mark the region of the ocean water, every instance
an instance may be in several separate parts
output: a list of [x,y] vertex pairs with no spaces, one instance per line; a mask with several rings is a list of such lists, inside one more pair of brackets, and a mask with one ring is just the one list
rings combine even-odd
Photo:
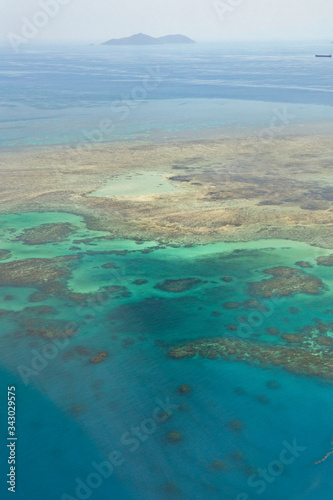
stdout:
[[[173,140],[197,132],[199,138],[206,132],[231,135],[236,131],[248,134],[251,129],[265,128],[274,123],[274,133],[285,133],[287,127],[302,125],[301,132],[315,133],[321,131],[324,123],[331,130],[332,108],[332,84],[333,68],[331,59],[315,59],[314,54],[331,52],[331,44],[320,42],[266,44],[248,43],[202,44],[187,46],[150,47],[58,46],[43,48],[32,45],[25,50],[16,54],[10,49],[1,49],[0,70],[1,102],[0,138],[2,146],[38,145],[81,142],[95,142],[130,140]],[[101,122],[109,122],[108,128],[101,132]]]
[[[18,498],[49,498],[60,498],[65,493],[75,498],[75,478],[85,479],[95,470],[93,464],[101,464],[114,449],[121,453],[124,461],[100,487],[92,491],[95,498],[167,498],[174,495],[186,498],[236,498],[242,493],[256,499],[259,482],[256,470],[267,468],[272,461],[276,461],[287,443],[297,442],[303,451],[270,483],[266,483],[264,498],[278,499],[283,498],[329,498],[332,483],[328,462],[314,466],[330,449],[332,412],[330,382],[286,372],[282,368],[252,366],[238,362],[204,359],[172,360],[168,354],[171,348],[187,341],[231,335],[228,324],[251,324],[251,311],[243,305],[233,311],[222,307],[228,301],[245,302],[248,298],[248,282],[263,279],[265,269],[280,265],[293,266],[297,260],[306,260],[315,267],[309,271],[325,282],[326,292],[317,296],[299,294],[280,302],[262,323],[241,335],[245,339],[259,338],[262,342],[280,344],[281,338],[267,335],[267,328],[277,328],[286,334],[315,323],[317,317],[331,319],[333,269],[316,266],[316,259],[331,252],[299,243],[275,240],[244,243],[201,245],[187,248],[161,247],[154,242],[139,243],[123,240],[105,240],[102,233],[89,231],[80,217],[61,213],[1,215],[1,247],[11,247],[11,256],[4,263],[26,258],[46,258],[73,255],[80,257],[63,281],[70,293],[56,290],[46,293],[37,304],[27,299],[41,287],[3,286],[1,291],[3,299],[1,363],[4,383],[17,386],[18,423]],[[61,242],[28,245],[20,240],[23,228],[58,222],[70,222],[76,230]],[[158,404],[170,406],[170,418],[151,427],[151,420],[137,450],[129,440],[136,427],[147,424]],[[39,334],[29,332],[29,324],[37,331],[55,328],[57,322],[74,323],[76,332],[74,337],[55,345],[56,338],[40,338]],[[188,278],[199,278],[202,283],[195,289],[174,294],[154,287],[166,279]],[[91,356],[105,350],[108,355],[103,364],[88,363]],[[180,443],[168,443],[167,436],[174,429],[182,435]],[[245,427],[238,431],[229,427],[233,420],[240,420]],[[183,383],[191,386],[190,394],[181,394],[178,389]],[[119,293],[107,292],[107,286],[123,286]],[[223,461],[225,469],[214,468],[214,461]],[[233,277],[231,282],[220,281],[223,276]],[[255,487],[247,482],[253,474]],[[148,281],[140,285],[133,283],[141,279]],[[297,314],[291,314],[290,307],[297,308]],[[82,356],[82,348],[92,351]],[[269,385],[273,379],[277,387]]]
[[[333,267],[318,265],[317,259],[332,252],[297,242],[276,240],[189,246],[161,245],[154,241],[110,240],[107,233],[89,230],[81,216],[59,212],[0,215],[0,250],[10,250],[0,263],[1,376],[4,402],[7,385],[17,385],[17,500],[89,499],[160,500],[172,498],[219,500],[286,499],[324,500],[332,498],[332,457],[316,465],[332,449],[332,380],[286,371],[284,367],[249,363],[234,359],[172,358],[169,350],[193,340],[237,336],[248,343],[259,342],[272,347],[294,347],[283,339],[284,334],[299,334],[306,326],[313,328],[311,342],[320,334],[332,339],[332,316]],[[101,47],[32,47],[18,55],[3,51],[0,70],[1,98],[1,139],[3,147],[71,145],[86,141],[169,140],[208,133],[230,134],[266,128],[276,112],[294,116],[279,130],[282,134],[295,125],[312,134],[329,128],[331,120],[332,62],[315,60],[314,53],[331,50],[314,42],[291,47],[287,45],[232,45],[137,49]],[[297,293],[276,302],[258,322],[246,303],[250,298],[249,283],[268,279],[265,270],[279,266],[296,267],[297,261],[306,261],[312,266],[301,271],[322,280],[323,286],[318,295]],[[61,265],[67,272],[54,281],[41,281],[39,276],[48,275],[47,263],[33,267],[34,277],[24,283],[15,272],[6,282],[1,266],[32,258],[55,259],[73,257]],[[71,233],[45,243],[29,244],[23,230],[61,223],[70,225]],[[152,69],[169,75],[142,99],[128,98]],[[160,287],[167,280],[190,279],[197,279],[196,286],[175,293]],[[116,126],[112,135],[98,135],[100,119],[114,119]],[[124,120],[119,119],[119,107],[125,105],[130,111]],[[116,464],[112,470],[105,463],[113,452]],[[314,346],[308,341],[298,347],[312,351]],[[6,422],[6,407],[1,405],[1,422]],[[7,450],[1,446],[2,463],[6,464]],[[319,327],[322,323],[330,325],[324,334]],[[90,362],[104,352],[102,362]],[[7,429],[2,425],[2,440],[4,444]],[[230,302],[238,303],[236,308],[225,307]],[[248,325],[240,330],[229,326]],[[258,298],[264,308],[268,301]],[[178,388],[189,385],[189,391]]]

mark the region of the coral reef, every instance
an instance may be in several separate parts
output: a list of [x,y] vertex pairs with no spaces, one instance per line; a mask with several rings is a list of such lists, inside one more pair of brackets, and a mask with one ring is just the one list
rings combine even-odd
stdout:
[[167,434],[166,439],[169,443],[177,443],[181,441],[183,439],[181,434],[177,431],[176,430],[172,430]]
[[104,361],[108,355],[106,351],[102,351],[98,353],[96,357],[90,358],[89,362],[92,364],[98,364]]
[[302,268],[313,268],[313,267],[309,262],[303,261],[298,261],[294,264]]
[[67,256],[65,257],[58,257],[50,259],[33,258],[5,263],[0,264],[0,279],[1,285],[24,286],[38,284],[43,284],[47,281],[55,281],[68,272],[67,263],[77,257]]
[[259,296],[267,298],[277,295],[286,296],[297,293],[314,294],[318,295],[324,290],[325,286],[323,282],[320,279],[296,269],[282,266],[266,270],[265,273],[273,276],[272,278],[263,280],[259,282],[253,282],[249,283],[249,294],[253,296]]
[[184,384],[178,387],[178,391],[179,393],[184,395],[185,394],[189,394],[192,390],[191,386],[188,384]]
[[276,336],[280,334],[280,330],[274,327],[268,327],[270,328],[266,328],[265,332],[267,335]]
[[134,281],[133,284],[138,285],[143,285],[149,282],[147,281],[149,280],[143,279],[138,279]]
[[302,337],[298,336],[300,335],[292,334],[285,334],[281,337],[289,343],[298,343],[302,342]]
[[178,293],[182,292],[187,291],[200,284],[204,282],[196,278],[184,278],[175,280],[172,279],[168,279],[161,283],[159,283],[154,287],[167,292]]
[[333,266],[333,254],[329,254],[331,255],[318,257],[316,261],[318,265],[323,266],[329,266],[327,267]]
[[244,428],[244,424],[241,420],[237,419],[233,419],[229,424],[229,428],[234,431],[240,431]]
[[68,328],[69,323],[65,321],[59,320],[47,320],[42,322],[34,318],[26,322],[25,330],[21,330],[31,336],[37,336],[45,339],[64,338],[69,338],[73,337],[76,333],[75,328]]
[[47,299],[47,297],[44,293],[37,291],[31,294],[28,299],[30,303],[42,302],[42,301]]
[[31,245],[36,245],[60,241],[67,238],[67,237],[75,232],[75,228],[71,224],[67,223],[47,223],[41,225],[25,229],[22,232],[16,239],[21,241],[26,244]]
[[6,260],[11,257],[11,252],[8,250],[0,250],[0,261],[5,260]]
[[223,304],[223,307],[226,309],[236,309],[240,307],[241,307],[242,303],[236,302],[227,302]]
[[214,317],[219,317],[223,314],[221,312],[217,311],[212,311],[211,315]]
[[262,366],[281,366],[286,370],[295,373],[305,375],[317,376],[329,379],[333,379],[333,352],[323,349],[312,350],[300,348],[291,348],[286,346],[268,345],[264,343],[254,342],[249,342],[235,338],[230,337],[228,338],[215,338],[198,340],[184,344],[169,351],[170,357],[174,359],[180,359],[198,356],[205,358],[221,358],[229,360],[236,360],[252,364],[259,364]]
[[112,262],[108,262],[104,264],[103,263],[102,268],[107,269],[117,269],[117,266]]
[[227,463],[223,461],[218,459],[219,460],[214,460],[210,465],[212,469],[217,470],[218,470],[222,471],[227,469],[228,467]]

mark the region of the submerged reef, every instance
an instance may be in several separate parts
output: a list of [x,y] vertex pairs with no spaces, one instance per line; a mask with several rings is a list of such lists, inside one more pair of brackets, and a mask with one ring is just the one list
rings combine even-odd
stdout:
[[43,284],[48,281],[52,281],[56,280],[68,272],[67,265],[66,265],[69,261],[79,258],[76,256],[68,256],[64,257],[59,257],[51,259],[33,258],[8,262],[0,264],[0,281],[2,286],[8,285],[19,286],[23,286],[37,284]]
[[32,319],[27,322],[25,330],[22,329],[22,332],[30,336],[37,336],[44,339],[66,338],[70,338],[74,336],[77,332],[75,326],[70,327],[70,323],[62,320],[50,320],[42,321],[38,319]]
[[192,358],[198,356],[211,359],[220,358],[254,364],[276,366],[280,366],[288,371],[304,375],[317,376],[329,379],[333,379],[333,350],[322,348],[317,344],[317,348],[313,350],[276,345],[269,345],[257,342],[249,342],[235,338],[230,337],[228,338],[215,338],[198,340],[184,344],[169,351],[170,357],[174,359]]
[[312,266],[309,262],[303,261],[298,261],[294,264],[302,268],[313,268],[313,264]]
[[155,288],[165,291],[174,293],[178,293],[182,292],[187,291],[200,284],[204,282],[199,279],[195,278],[185,278],[176,280],[168,279],[162,283],[158,283]]
[[134,285],[139,285],[137,286],[143,285],[148,283],[148,280],[144,279],[138,279],[133,282]]
[[303,272],[297,269],[282,266],[269,269],[264,271],[265,273],[273,276],[272,278],[263,280],[259,282],[253,282],[249,283],[249,294],[253,296],[259,296],[267,298],[277,295],[286,296],[298,293],[312,294],[319,295],[325,288],[324,283],[318,278],[312,275]]
[[169,443],[177,443],[181,441],[182,441],[183,438],[179,431],[173,430],[167,434],[166,439]]
[[98,355],[90,359],[89,362],[93,364],[97,364],[102,362],[105,361],[105,360],[107,356],[108,355],[106,351],[102,351],[98,353]]
[[188,384],[184,384],[180,386],[179,385],[178,392],[181,394],[186,395],[184,394],[189,394],[192,390],[190,385]]
[[321,266],[333,266],[333,254],[331,254],[327,256],[322,256],[317,258],[317,264]]
[[36,245],[60,241],[66,238],[75,232],[75,228],[71,224],[67,223],[47,223],[41,225],[25,229],[23,231],[16,239],[26,244],[31,245]]
[[1,249],[0,252],[0,261],[3,260],[5,260],[11,257],[11,252],[9,250],[5,250]]

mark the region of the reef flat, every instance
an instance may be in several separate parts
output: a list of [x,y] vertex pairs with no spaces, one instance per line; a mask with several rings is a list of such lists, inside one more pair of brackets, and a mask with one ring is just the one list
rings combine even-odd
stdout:
[[[189,244],[223,241],[247,241],[272,238],[297,240],[328,248],[333,248],[333,185],[331,175],[333,156],[330,135],[280,137],[270,140],[240,137],[166,143],[141,143],[87,144],[34,149],[30,148],[3,153],[0,166],[2,179],[0,209],[1,213],[17,213],[31,211],[64,211],[84,216],[90,229],[107,231],[111,237],[122,237],[139,240],[155,240],[168,243]],[[26,233],[26,239],[32,244],[47,239],[51,228],[43,227],[36,234]],[[136,191],[122,196],[120,187],[124,179],[137,185]],[[61,225],[53,229],[55,239],[71,229]],[[118,187],[114,193],[106,188],[113,179]],[[145,182],[137,182],[142,177]],[[151,187],[147,188],[151,178]]]

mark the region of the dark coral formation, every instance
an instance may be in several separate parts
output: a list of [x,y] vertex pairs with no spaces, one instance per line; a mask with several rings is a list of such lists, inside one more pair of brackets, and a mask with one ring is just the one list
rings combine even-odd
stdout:
[[28,335],[40,337],[44,339],[67,338],[71,338],[77,333],[75,327],[69,327],[70,324],[60,320],[54,320],[52,321],[48,320],[43,323],[39,322],[41,321],[30,320],[25,331]]
[[40,302],[47,299],[47,297],[44,293],[37,291],[31,294],[28,299],[29,301],[29,302],[33,303]]
[[11,257],[11,252],[8,250],[0,250],[0,261],[5,260],[6,260]]
[[[310,324],[297,329],[294,333],[284,332],[274,328],[269,328],[265,330],[265,334],[274,335],[280,337],[280,340],[287,344],[298,344],[303,348],[314,351],[323,350],[329,352],[331,351],[328,349],[323,349],[331,346],[333,341],[332,332],[333,334],[333,322],[324,323],[320,319],[316,319],[314,324]],[[320,345],[322,349],[318,349]]]
[[298,335],[294,334],[285,334],[281,337],[289,343],[298,343],[302,342],[302,338]]
[[138,279],[134,281],[133,284],[136,285],[143,285],[149,282],[147,281],[149,280],[143,279]]
[[181,434],[177,431],[176,430],[172,430],[167,434],[166,439],[169,443],[177,443],[181,441],[183,439]]
[[215,460],[210,464],[212,469],[222,471],[227,469],[228,467],[227,463],[224,461],[217,459],[219,460]]
[[68,256],[66,257],[59,257],[51,259],[33,258],[5,263],[0,264],[0,281],[2,286],[8,285],[17,286],[24,286],[38,284],[43,284],[48,281],[52,281],[56,280],[68,272],[66,264],[70,261],[77,258],[75,257]]
[[211,315],[214,317],[219,317],[223,314],[221,312],[217,311],[212,311]]
[[325,286],[323,282],[319,278],[296,269],[282,266],[266,270],[265,273],[273,276],[272,278],[263,280],[259,282],[253,282],[249,283],[249,294],[253,296],[259,296],[267,298],[277,295],[286,296],[298,293],[313,294],[318,295],[324,290]]
[[102,268],[107,269],[117,269],[117,266],[112,262],[108,262],[104,264],[103,263]]
[[237,419],[233,419],[229,424],[229,428],[234,431],[240,431],[244,428],[244,424],[241,420]]
[[331,254],[327,256],[322,256],[317,258],[317,264],[321,266],[329,266],[327,267],[333,266],[333,254]]
[[237,360],[242,362],[259,364],[263,366],[281,366],[288,371],[304,375],[317,376],[329,379],[333,379],[333,354],[332,350],[326,350],[318,346],[318,350],[309,350],[301,348],[293,348],[285,346],[269,345],[262,343],[248,342],[235,338],[230,337],[228,338],[215,338],[198,340],[184,344],[169,351],[169,355],[174,359],[180,359],[198,356],[205,358],[221,358],[229,360]]
[[76,345],[75,351],[81,356],[92,356],[93,354],[91,348],[80,345],[78,345],[77,347]]
[[223,304],[223,307],[226,309],[236,309],[242,306],[242,303],[236,302],[227,302]]
[[280,330],[276,328],[272,327],[270,327],[266,329],[265,332],[268,335],[275,336],[280,334]]
[[161,283],[155,284],[155,288],[165,291],[174,293],[178,293],[182,292],[187,291],[200,284],[204,282],[199,279],[195,278],[185,278],[181,279],[174,280],[172,279],[168,279]]
[[184,384],[182,385],[178,388],[178,392],[181,394],[186,395],[184,394],[189,394],[191,391],[192,390],[190,385],[188,384]]
[[71,224],[67,223],[48,223],[26,229],[16,238],[26,244],[31,245],[35,245],[61,241],[65,239],[70,235],[74,233],[75,229]]
[[104,361],[106,361],[105,360],[107,356],[108,355],[106,351],[100,351],[95,357],[91,358],[90,358],[89,362],[92,364],[98,364]]
[[234,309],[243,308],[247,310],[252,309],[256,309],[262,312],[266,311],[266,307],[256,299],[250,299],[242,302],[238,302],[232,301],[224,303],[223,306],[226,309]]
[[309,262],[303,261],[298,261],[294,264],[302,268],[313,268],[313,267]]

